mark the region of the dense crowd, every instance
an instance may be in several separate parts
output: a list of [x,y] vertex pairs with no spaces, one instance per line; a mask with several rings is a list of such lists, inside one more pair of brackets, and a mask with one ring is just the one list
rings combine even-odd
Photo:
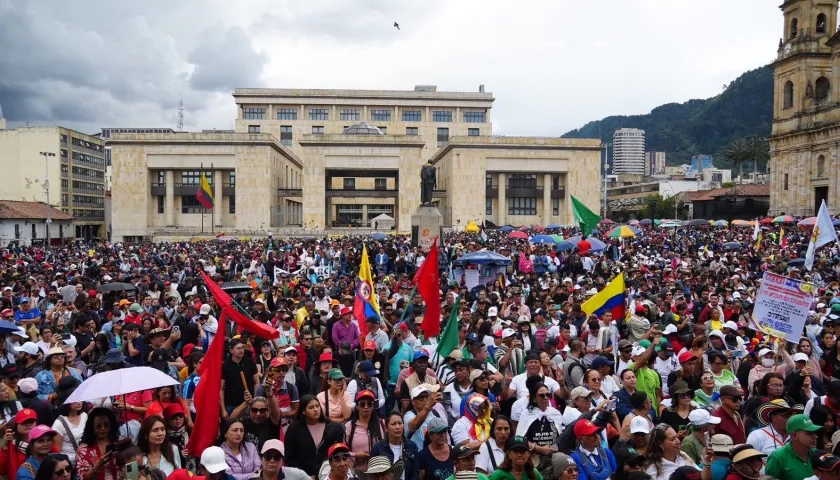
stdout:
[[[459,347],[442,355],[421,329],[426,303],[414,289],[414,275],[428,255],[397,234],[379,242],[365,237],[310,238],[139,244],[78,242],[46,250],[34,246],[0,249],[0,309],[7,333],[0,343],[0,419],[4,436],[0,454],[0,473],[8,479],[45,480],[187,479],[196,474],[214,479],[515,480],[676,480],[840,479],[840,355],[834,331],[840,316],[840,253],[836,244],[820,249],[813,271],[800,268],[810,232],[790,227],[782,240],[778,226],[769,225],[756,243],[749,229],[643,227],[635,238],[610,239],[602,232],[605,249],[556,251],[551,244],[534,245],[498,231],[446,234],[439,251],[441,323],[457,321]],[[770,337],[752,329],[751,314],[764,271],[812,282],[818,291],[799,343]],[[187,448],[195,423],[201,360],[217,336],[225,342],[218,442],[200,453]],[[172,377],[174,385],[66,404],[80,385],[102,373],[148,366]],[[201,271],[228,288],[242,312],[279,330],[279,338],[259,339],[225,318],[199,275]],[[471,288],[451,270],[454,262],[464,255],[485,248],[513,260],[502,274]],[[380,314],[356,319],[354,308],[363,244],[367,247]],[[581,305],[623,274],[625,316],[587,315]],[[550,232],[570,237],[573,229]]]

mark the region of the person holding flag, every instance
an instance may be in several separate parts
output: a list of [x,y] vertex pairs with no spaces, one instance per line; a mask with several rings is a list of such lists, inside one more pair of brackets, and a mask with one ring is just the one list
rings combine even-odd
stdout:
[[838,237],[833,224],[826,205],[825,200],[823,200],[820,207],[810,240],[807,251],[804,265],[809,271],[813,269],[816,249],[830,243],[838,241]]
[[370,317],[375,317],[381,319],[381,315],[378,303],[377,297],[374,293],[374,289],[372,275],[366,245],[363,245],[363,247],[355,296],[353,311],[353,315],[359,328],[359,338],[366,338],[368,333],[367,320]]

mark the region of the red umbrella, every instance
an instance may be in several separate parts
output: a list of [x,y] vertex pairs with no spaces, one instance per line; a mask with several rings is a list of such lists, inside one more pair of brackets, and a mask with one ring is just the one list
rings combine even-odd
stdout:
[[773,218],[771,217],[767,217],[762,219],[758,222],[761,224],[771,224],[773,220]]
[[808,217],[798,222],[798,226],[804,228],[813,228],[816,222],[817,218],[818,217]]
[[508,236],[511,238],[522,239],[526,239],[529,237],[528,236],[525,232],[521,231],[514,231]]
[[535,226],[531,229],[535,232],[541,232],[545,230],[545,227],[538,225]]
[[615,222],[609,219],[602,219],[599,223],[599,224],[606,225],[614,224]]

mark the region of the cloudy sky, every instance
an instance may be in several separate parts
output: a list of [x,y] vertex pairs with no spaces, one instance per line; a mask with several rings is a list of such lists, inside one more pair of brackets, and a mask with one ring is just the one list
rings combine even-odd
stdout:
[[103,127],[175,127],[179,99],[184,101],[186,129],[231,128],[235,112],[231,91],[237,87],[410,89],[416,84],[433,84],[446,91],[476,91],[481,83],[495,95],[494,130],[496,134],[557,136],[607,115],[645,113],[660,104],[713,96],[739,74],[772,61],[782,29],[781,0],[466,0],[151,0],[128,2],[112,0],[0,0],[0,104],[11,125],[62,125],[93,134]]

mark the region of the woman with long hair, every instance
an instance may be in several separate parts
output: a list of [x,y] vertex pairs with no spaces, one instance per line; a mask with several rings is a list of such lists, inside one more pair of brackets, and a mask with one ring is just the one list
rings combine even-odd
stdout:
[[228,473],[232,475],[236,480],[250,480],[259,469],[261,465],[260,459],[255,445],[249,442],[244,441],[244,425],[240,419],[233,418],[227,421],[223,424],[220,430],[220,438],[219,445],[225,453],[226,462],[229,468]]
[[[758,408],[764,403],[775,400],[787,400],[784,395],[785,391],[784,378],[779,373],[773,372],[768,372],[753,384],[752,393],[751,397],[743,403],[742,418],[744,418],[745,427],[748,432],[761,427],[758,420],[755,416]],[[793,402],[788,401],[788,404],[793,404]]]
[[[670,426],[666,424],[659,424],[649,433],[648,446],[645,454],[649,462],[646,472],[654,480],[668,480],[676,469],[683,466],[696,466],[692,459],[685,453],[680,450],[681,443],[676,431]],[[711,476],[711,466],[707,463],[703,468],[705,476],[706,469]]]
[[112,410],[99,407],[90,411],[86,421],[79,448],[76,454],[76,471],[81,480],[117,480],[117,469],[114,452],[107,450],[108,445],[116,443],[118,439],[118,422]]
[[84,380],[80,371],[65,364],[66,357],[64,350],[60,347],[51,347],[43,361],[44,369],[35,376],[38,386],[38,397],[43,400],[53,401],[57,398],[56,391],[59,381],[64,377],[69,375],[74,377],[80,384]]
[[57,433],[52,429],[45,425],[37,425],[30,431],[28,436],[29,444],[27,450],[27,460],[18,468],[16,478],[22,480],[34,480],[41,463],[44,461],[54,448],[54,437]]
[[[529,442],[523,436],[517,436],[512,438],[508,441],[507,448],[504,459],[497,469],[495,469],[489,478],[492,480],[542,480],[543,476],[533,463],[532,460],[529,447]],[[569,463],[574,467],[574,462]]]
[[601,374],[598,369],[591,368],[585,371],[582,381],[582,385],[591,393],[589,397],[592,407],[596,407],[605,399],[609,399],[609,397],[601,391],[601,385],[602,379]]
[[490,438],[480,446],[476,460],[476,469],[484,474],[489,475],[493,473],[505,460],[508,440],[511,436],[511,423],[508,417],[501,415],[497,415],[493,420],[491,425]]
[[177,447],[171,443],[167,433],[165,420],[158,415],[154,415],[145,419],[142,423],[140,429],[137,442],[138,446],[144,454],[144,462],[150,469],[158,469],[162,471],[167,475],[171,474],[175,470],[181,468],[181,462],[180,453]]
[[37,415],[35,411],[27,408],[18,411],[14,418],[13,423],[7,426],[4,437],[4,444],[0,452],[0,474],[4,474],[8,480],[14,478],[19,467],[23,464],[27,457],[26,453],[28,446],[28,438],[29,432],[37,425]]
[[388,457],[392,464],[400,460],[404,461],[404,480],[419,480],[419,466],[418,459],[419,453],[417,447],[413,441],[408,441],[405,437],[405,426],[402,414],[398,410],[393,410],[385,417],[386,431],[386,438],[374,445],[371,456],[384,456]]
[[75,466],[75,460],[76,454],[82,439],[88,416],[83,410],[83,405],[80,401],[68,404],[62,404],[59,408],[59,415],[52,427],[57,433],[54,439],[56,448],[70,459],[71,464]]
[[198,368],[202,363],[204,355],[204,351],[192,351],[186,360],[189,374],[187,378],[183,383],[182,394],[189,413],[191,417],[194,417],[196,413],[195,406],[193,399],[200,377],[198,373]]
[[664,409],[661,414],[660,419],[660,423],[668,424],[678,432],[681,439],[689,432],[686,428],[689,424],[688,416],[692,409],[692,400],[694,396],[693,392],[689,389],[688,384],[683,380],[678,380],[670,387],[671,401],[671,406]]
[[550,405],[551,392],[545,384],[537,383],[531,386],[528,405],[523,411],[516,429],[516,436],[524,437],[527,441],[532,452],[540,457],[537,468],[551,478],[551,456],[554,452],[560,433],[564,430],[563,417],[559,411]]
[[[163,413],[166,407],[173,403],[181,405],[186,411],[187,406],[186,402],[182,399],[178,397],[174,386],[165,386],[163,387],[158,387],[152,391],[152,402],[147,407],[145,418],[148,418],[152,416],[163,416]],[[186,420],[187,428],[192,430],[192,418],[188,417]]]
[[317,475],[321,463],[326,459],[328,449],[333,443],[341,442],[344,436],[344,429],[341,424],[334,423],[325,417],[319,401],[314,395],[308,394],[301,398],[297,416],[286,432],[285,440],[286,450],[286,465],[303,470],[310,476]]
[[420,477],[425,479],[444,480],[454,473],[454,463],[452,457],[452,447],[449,442],[447,421],[442,418],[433,417],[427,424],[424,439],[424,447],[419,453],[418,458]]
[[377,416],[378,403],[373,392],[369,390],[362,390],[356,394],[355,400],[356,404],[356,409],[350,419],[345,425],[346,443],[355,454],[355,469],[361,472],[365,472],[373,445],[384,439],[384,423]]
[[710,372],[706,371],[701,376],[701,388],[695,392],[694,400],[700,407],[712,412],[719,407],[721,403],[720,396],[715,387],[715,376]]
[[71,464],[71,461],[67,455],[63,454],[51,454],[42,461],[34,480],[76,480],[76,471]]
[[817,432],[817,440],[816,449],[823,450],[831,451],[833,447],[832,442],[832,436],[836,429],[835,417],[831,410],[826,405],[814,405],[809,414],[809,417],[815,425],[819,425],[823,427]]
[[89,353],[87,364],[92,369],[103,361],[108,350],[111,348],[110,341],[106,333],[97,333],[94,339],[94,348]]

